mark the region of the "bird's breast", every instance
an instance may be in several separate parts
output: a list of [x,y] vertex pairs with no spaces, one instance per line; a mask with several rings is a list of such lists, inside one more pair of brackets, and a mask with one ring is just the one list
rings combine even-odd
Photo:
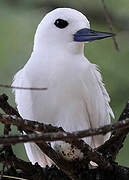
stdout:
[[[31,87],[37,87],[41,88],[44,87],[48,89],[44,91],[30,91],[22,93],[22,95],[26,101],[21,103],[24,103],[30,106],[29,110],[25,113],[23,113],[28,118],[42,122],[56,124],[64,115],[64,119],[70,119],[77,110],[81,108],[81,103],[83,96],[83,86],[81,81],[82,71],[83,71],[82,66],[83,68],[82,62],[84,61],[78,61],[80,60],[75,58],[72,62],[67,58],[63,58],[65,59],[58,61],[60,60],[51,59],[51,62],[44,59],[42,63],[38,63],[30,64],[34,62],[33,61],[26,66],[25,65],[24,72],[24,86]],[[70,116],[70,111],[72,112]]]

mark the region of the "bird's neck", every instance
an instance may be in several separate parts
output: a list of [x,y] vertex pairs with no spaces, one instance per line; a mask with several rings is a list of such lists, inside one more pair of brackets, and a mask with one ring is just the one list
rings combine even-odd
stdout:
[[[62,44],[60,43],[61,44],[47,43],[43,42],[42,44],[34,44],[33,52],[43,54],[41,53],[45,54],[43,53],[47,54],[51,54],[61,55],[63,56],[64,54],[64,56],[68,54],[73,55],[83,54],[84,52],[84,45],[83,43],[71,42]],[[46,44],[49,44],[49,46],[46,46]]]

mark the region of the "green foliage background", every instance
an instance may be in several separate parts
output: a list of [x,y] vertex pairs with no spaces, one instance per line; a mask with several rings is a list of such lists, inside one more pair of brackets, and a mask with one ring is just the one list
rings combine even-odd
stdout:
[[[37,26],[45,14],[49,11],[57,7],[71,7],[84,12],[87,16],[91,23],[91,28],[102,31],[108,31],[108,26],[104,17],[101,1],[95,0],[82,0],[78,1],[70,0],[69,1],[65,0],[21,0],[0,0],[0,84],[11,84],[14,75],[20,68],[24,66],[30,55],[32,50],[33,44],[33,39],[35,32]],[[127,102],[129,95],[129,17],[129,4],[128,0],[121,1],[121,0],[114,1],[108,0],[107,5],[112,19],[114,30],[117,34],[117,40],[120,48],[120,52],[116,52],[112,39],[107,39],[86,44],[85,49],[85,54],[90,61],[99,65],[100,69],[102,73],[106,88],[110,94],[111,100],[111,105],[117,119],[122,111],[126,102]],[[129,160],[128,156],[129,148],[129,137],[126,141],[124,147],[119,154],[118,158],[118,162],[124,165],[129,166]],[[22,144],[14,146],[14,150],[18,156],[24,159],[27,159],[24,148]],[[15,106],[14,100],[14,96],[10,90],[4,89],[0,89],[0,93],[4,92],[8,94],[10,98],[10,102]],[[17,131],[13,126],[13,134]],[[1,129],[1,135],[2,133],[2,127]]]

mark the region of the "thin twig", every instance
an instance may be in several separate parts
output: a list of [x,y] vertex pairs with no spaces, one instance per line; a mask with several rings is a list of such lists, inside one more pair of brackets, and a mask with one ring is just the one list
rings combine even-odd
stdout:
[[[16,169],[17,170],[18,168],[18,172],[20,170],[23,172],[22,175],[26,174],[26,177],[31,177],[28,179],[31,179],[36,180],[35,179],[35,178],[33,179],[32,176],[33,175],[34,177],[37,173],[38,176],[40,168],[41,170],[43,169],[40,166],[32,165],[31,162],[25,162],[25,161],[18,158],[14,155],[13,156],[7,155],[6,156],[3,152],[1,155],[0,153],[0,163],[2,163],[6,162],[6,166],[11,166],[11,167]],[[43,179],[45,179],[45,175],[44,174],[42,170],[42,178]],[[15,175],[18,175],[16,172]],[[37,168],[39,169],[37,172]]]
[[124,141],[129,132],[129,128],[128,125],[126,126],[126,123],[129,124],[127,123],[129,122],[126,122],[126,120],[128,121],[129,120],[129,101],[128,101],[124,109],[117,122],[123,122],[121,121],[125,120],[125,124],[125,125],[123,125],[125,128],[126,129],[122,128],[118,129],[112,132],[110,139],[107,141],[102,145],[96,149],[97,151],[101,152],[104,156],[107,155],[107,151],[108,152],[108,156],[109,155],[111,160],[115,162],[116,156],[120,150],[123,146]]
[[36,121],[32,121],[24,119],[21,118],[16,116],[17,115],[4,115],[0,114],[0,122],[1,122],[8,125],[14,125],[21,129],[26,130],[24,129],[35,132],[36,131],[44,133],[57,132],[64,132],[64,130],[60,127],[53,126],[50,124],[48,124],[40,123]]
[[38,146],[42,151],[44,153],[60,168],[67,176],[68,174],[68,178],[69,176],[71,180],[78,180],[78,179],[74,174],[74,170],[75,172],[74,167],[74,163],[66,160],[58,153],[52,148],[50,146],[49,147],[47,143],[43,142],[44,143],[36,143]]
[[[100,167],[105,169],[106,168],[111,169],[113,168],[109,161],[107,160],[99,153],[101,151],[96,151],[99,149],[94,150],[87,144],[84,141],[76,139],[86,137],[86,134],[83,133],[87,133],[87,136],[102,134],[104,135],[106,133],[110,131],[113,131],[119,128],[127,128],[129,125],[129,119],[121,121],[120,121],[116,123],[104,126],[99,128],[81,131],[79,131],[71,133],[66,132],[62,129],[56,127],[52,127],[54,132],[54,134],[51,130],[52,133],[43,133],[39,134],[33,133],[34,134],[21,135],[1,136],[0,139],[0,143],[10,143],[25,142],[32,141],[36,143],[46,155],[52,159],[57,165],[59,167],[72,179],[75,179],[73,175],[74,170],[73,169],[73,163],[71,163],[71,171],[68,170],[67,165],[68,164],[69,166],[69,163],[65,160],[47,144],[42,141],[54,141],[61,140],[65,141],[69,143],[80,150],[84,154],[84,158],[88,158],[88,162],[91,161],[96,162],[99,166]],[[30,122],[33,124],[33,122],[26,120],[24,120],[15,116],[13,116],[1,115],[1,118],[0,118],[3,123],[7,122],[7,124],[10,123],[20,127],[20,120],[22,123],[22,127],[25,132],[29,130],[30,131],[31,129],[31,132],[35,129],[35,123],[33,127],[31,124],[31,128],[30,130],[28,126]],[[46,125],[42,124],[42,127],[40,123],[36,122],[37,124],[36,126],[40,124],[40,130],[47,129]],[[11,109],[11,113],[10,111],[9,114],[15,114],[14,112],[12,113],[12,108],[9,104],[9,108]],[[5,100],[4,104],[8,103],[6,99]],[[16,120],[18,120],[18,126],[15,121]],[[10,119],[11,117],[13,120],[13,124]],[[6,118],[8,119],[6,122]],[[24,125],[25,122],[25,127]],[[43,143],[38,143],[41,142]]]
[[[104,0],[102,0],[102,6],[103,4],[104,13],[106,18],[107,24],[108,22],[110,32],[113,34],[114,34],[113,29],[112,23],[110,17],[110,15],[109,15],[107,7]],[[118,52],[119,50],[118,44],[115,37],[115,36],[112,36],[112,37],[114,44],[115,47]]]
[[[8,135],[0,136],[0,144],[11,144],[29,142],[35,142],[48,141],[52,142],[53,141],[68,141],[76,139],[78,139],[86,137],[98,135],[103,134],[105,134],[111,131],[115,130],[120,129],[120,128],[125,129],[129,128],[129,119],[128,119],[121,121],[107,125],[104,126],[99,128],[91,129],[93,128],[86,130],[80,131],[76,131],[71,133],[63,131],[62,133],[60,130],[60,128],[58,132],[44,133],[45,132],[38,134],[34,133],[25,135]],[[0,121],[4,122],[4,119],[0,119]],[[50,126],[54,129],[56,129],[56,127]],[[24,130],[27,129],[26,127],[22,129]],[[16,126],[16,123],[12,123],[15,124]],[[45,128],[45,125],[44,126]]]
[[[23,129],[23,130],[38,131],[42,133],[38,134],[33,134],[30,139],[30,135],[29,134],[27,138],[27,135],[19,135],[17,136],[22,138],[22,137],[24,138],[17,142],[24,142],[25,139],[25,142],[32,141],[36,141],[38,142],[43,140],[44,141],[60,141],[60,140],[64,141],[78,139],[91,136],[100,135],[104,135],[109,132],[116,130],[129,128],[129,118],[126,119],[121,121],[117,121],[117,122],[102,126],[98,128],[92,128],[85,130],[78,131],[74,131],[70,133],[69,132],[65,132],[62,128],[59,128],[55,126],[49,125],[47,125],[43,123],[35,122],[37,121],[24,120],[15,116],[5,115],[1,115],[0,113],[0,122],[1,122],[5,124],[11,124]],[[11,140],[10,138],[9,142],[11,143]],[[16,143],[14,142],[12,142],[12,143]],[[1,141],[0,143],[2,144]],[[13,139],[13,136],[12,137]]]
[[[85,164],[89,164],[90,160],[91,161],[95,162],[98,166],[104,169],[109,169],[111,170],[113,168],[109,161],[103,157],[101,153],[97,152],[96,150],[92,148],[86,143],[82,140],[73,140],[72,143],[72,145],[78,149],[83,153],[83,157]],[[71,141],[67,141],[70,143],[71,143]]]
[[[70,162],[69,162],[59,155],[59,153],[58,153],[53,149],[45,142],[41,142],[43,143],[36,143],[36,145],[40,148],[42,152],[46,154],[49,158],[53,160],[58,167],[65,173],[66,173],[67,176],[68,174],[68,178],[69,176],[71,180],[78,180],[74,174],[74,168],[72,168],[74,164],[74,163],[71,162],[71,168],[70,165],[70,163]],[[0,106],[4,112],[10,115],[15,115],[22,119],[19,113],[11,106],[9,104],[7,100],[8,100],[8,96],[5,94],[4,94],[0,96]],[[27,133],[30,133],[33,132],[24,128],[21,130],[23,130]],[[58,129],[61,130],[61,128]],[[53,129],[55,129],[54,127]],[[70,168],[69,170],[69,166]]]
[[2,178],[7,178],[11,180],[11,179],[15,180],[13,179],[18,180],[28,180],[26,179],[13,176],[2,175]]
[[47,88],[45,88],[39,87],[41,88],[33,87],[20,87],[16,86],[6,85],[0,84],[0,88],[6,88],[13,89],[26,90],[39,90],[37,91],[47,90]]
[[16,116],[21,118],[21,117],[17,110],[11,106],[9,105],[8,100],[8,96],[6,94],[2,94],[1,96],[0,94],[0,107],[6,114],[11,115],[16,115]]

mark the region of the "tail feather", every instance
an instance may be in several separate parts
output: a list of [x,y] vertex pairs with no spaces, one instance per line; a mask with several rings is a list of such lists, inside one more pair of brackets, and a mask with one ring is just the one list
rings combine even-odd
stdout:
[[32,163],[33,164],[35,164],[37,161],[38,163],[41,167],[46,167],[46,165],[51,166],[53,163],[51,159],[42,152],[38,146],[34,143],[26,143],[24,144],[25,146],[26,152],[29,159]]

